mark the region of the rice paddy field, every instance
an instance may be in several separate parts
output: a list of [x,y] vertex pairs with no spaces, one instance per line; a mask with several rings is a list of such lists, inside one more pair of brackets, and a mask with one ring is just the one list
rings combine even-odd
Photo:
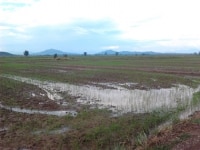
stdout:
[[[200,56],[188,55],[174,56],[75,56],[61,57],[55,60],[52,56],[46,57],[0,57],[0,149],[73,149],[95,149],[112,149],[116,150],[133,149],[180,149],[181,146],[185,148],[198,147],[198,138],[196,137],[200,135],[200,75]],[[196,138],[196,143],[185,142]]]

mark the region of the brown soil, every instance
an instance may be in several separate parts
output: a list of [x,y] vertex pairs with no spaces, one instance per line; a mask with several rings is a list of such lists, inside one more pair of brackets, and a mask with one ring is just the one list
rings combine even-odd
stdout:
[[[39,134],[41,135],[34,134],[34,123],[38,122],[40,127],[39,129],[35,129],[39,131],[47,126],[47,116],[45,115],[29,114],[25,114],[21,113],[17,114],[17,113],[2,109],[0,109],[0,149],[3,150],[31,150],[50,149],[56,149],[60,146],[58,142],[60,137],[56,135],[44,134]],[[29,131],[31,130],[32,132]]]
[[[53,111],[54,110],[60,110],[67,109],[72,107],[72,105],[68,106],[69,105],[61,105],[64,103],[68,103],[68,102],[72,103],[75,99],[74,97],[66,93],[60,93],[63,97],[64,98],[59,101],[56,101],[58,102],[49,99],[46,92],[40,88],[34,85],[21,83],[17,81],[11,80],[9,81],[11,81],[14,83],[16,87],[12,88],[8,87],[4,87],[3,85],[0,85],[0,102],[2,105],[9,106],[24,108],[28,109],[45,110]],[[1,78],[4,80],[10,80],[4,78]]]
[[167,128],[160,131],[157,135],[151,136],[148,140],[148,147],[153,149],[153,147],[159,147],[176,150],[199,150],[200,148],[200,112],[195,112],[189,119],[181,122],[172,126],[171,128]]
[[[61,109],[61,107],[53,101],[48,99],[47,94],[41,89],[37,87],[30,88],[30,85],[28,85],[22,89],[20,89],[16,90],[16,93],[15,93],[11,90],[6,90],[4,94],[4,92],[0,93],[1,99],[1,103],[4,105],[9,106],[9,103],[11,103],[11,106],[15,106],[23,108],[35,109],[42,110],[54,110]],[[15,95],[13,98],[13,94],[15,94]],[[10,100],[10,102],[7,101]]]

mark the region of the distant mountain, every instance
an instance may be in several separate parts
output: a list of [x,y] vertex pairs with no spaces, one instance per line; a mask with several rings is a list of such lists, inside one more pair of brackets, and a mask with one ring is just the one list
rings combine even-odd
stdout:
[[119,56],[120,55],[158,55],[162,53],[160,53],[148,51],[146,52],[138,52],[126,51],[122,51],[118,52],[113,50],[105,50],[107,51],[102,51],[102,52],[95,54],[98,55],[116,55],[117,52]]
[[37,53],[31,54],[34,55],[42,55],[40,56],[45,55],[55,55],[53,54],[62,55],[66,54],[69,55],[74,55],[76,54],[60,51],[62,50],[52,49],[48,49]]
[[111,50],[105,50],[107,51],[102,51],[102,52],[95,54],[98,55],[115,55],[117,51]]
[[7,52],[0,52],[0,56],[13,56],[15,55]]
[[141,52],[133,51],[135,52],[129,51],[122,51],[118,53],[120,54],[118,55],[157,55],[161,53],[152,52],[150,51],[145,52]]

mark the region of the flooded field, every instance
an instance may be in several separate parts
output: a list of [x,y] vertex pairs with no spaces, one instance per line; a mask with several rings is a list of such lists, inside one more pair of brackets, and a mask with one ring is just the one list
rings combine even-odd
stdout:
[[[166,111],[175,108],[182,106],[187,106],[187,111],[182,114],[180,118],[187,118],[187,116],[192,114],[193,112],[198,110],[200,106],[194,106],[196,107],[191,106],[192,97],[194,93],[200,91],[200,85],[196,88],[192,88],[184,85],[174,85],[174,87],[170,88],[143,90],[138,89],[132,90],[123,87],[123,85],[130,85],[136,83],[127,83],[123,84],[113,83],[96,83],[93,85],[74,85],[66,83],[43,81],[36,80],[34,79],[17,76],[7,75],[1,75],[4,77],[15,80],[35,85],[44,90],[49,98],[54,101],[59,101],[63,98],[61,93],[66,92],[72,96],[77,97],[75,100],[77,103],[86,104],[91,106],[91,108],[95,106],[98,108],[107,108],[118,114],[129,113],[127,112],[138,113],[145,113],[150,112],[161,109]],[[52,114],[60,116],[70,114],[72,114],[74,117],[76,113],[75,111],[62,111],[48,112],[44,111],[28,110],[16,108],[12,108],[13,111],[31,113]],[[96,85],[105,85],[102,87],[94,86]],[[10,107],[3,107],[8,109]]]
[[[110,57],[82,57],[77,56],[72,58],[65,59],[58,61],[50,57],[22,57],[0,58],[0,149],[89,149],[148,149],[157,147],[161,149],[166,145],[171,149],[177,141],[180,143],[187,138],[193,137],[192,133],[198,133],[200,118],[200,98],[199,57],[195,56],[158,56],[130,57],[126,56]],[[196,114],[192,119],[191,124],[185,123],[179,123]],[[167,139],[173,139],[174,141],[167,143]],[[187,129],[191,129],[191,133],[185,132]],[[180,125],[184,132],[178,130]]]
[[71,111],[67,110],[69,111],[62,110],[64,111],[44,111],[40,110],[26,109],[21,108],[17,107],[13,107],[5,106],[1,104],[0,103],[0,108],[6,109],[12,111],[21,113],[34,114],[44,114],[48,115],[63,116],[69,115],[72,116],[76,116],[77,114],[77,112],[76,111],[72,111],[71,109]]

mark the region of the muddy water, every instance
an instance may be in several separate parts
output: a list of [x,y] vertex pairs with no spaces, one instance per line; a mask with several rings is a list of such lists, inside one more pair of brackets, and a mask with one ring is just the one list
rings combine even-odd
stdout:
[[67,111],[64,110],[60,111],[44,111],[40,110],[28,109],[24,109],[16,107],[13,107],[5,106],[1,104],[0,103],[0,108],[3,108],[11,111],[23,113],[32,114],[43,114],[48,115],[63,116],[67,116],[65,115],[74,116],[74,118],[77,114],[77,112],[73,110]]
[[70,129],[69,127],[64,127],[54,130],[51,131],[41,130],[33,132],[33,134],[37,134],[35,135],[47,133],[50,134],[62,134],[67,132],[71,130]]
[[[139,113],[148,112],[161,107],[166,108],[171,108],[176,107],[180,103],[184,103],[191,99],[193,94],[194,90],[186,86],[181,85],[183,86],[174,87],[169,89],[151,90],[147,91],[143,90],[130,90],[124,89],[124,90],[102,89],[98,89],[93,87],[83,88],[84,92],[79,89],[79,91],[85,95],[86,99],[79,99],[78,102],[85,102],[90,101],[90,103],[96,103],[108,106],[113,106],[120,110],[124,112],[134,112]],[[88,92],[83,93],[86,91]],[[92,99],[94,100],[89,100]]]
[[[46,91],[49,98],[56,101],[62,99],[61,95],[58,94],[61,92],[67,92],[73,96],[78,96],[77,102],[84,104],[96,105],[99,107],[108,108],[112,108],[113,111],[124,113],[129,112],[142,113],[146,112],[150,112],[156,109],[163,109],[174,108],[180,105],[185,105],[185,104],[189,105],[192,99],[193,93],[199,91],[200,87],[196,89],[183,85],[176,85],[175,87],[164,89],[152,89],[147,91],[145,90],[129,90],[123,87],[119,83],[118,85],[114,85],[114,89],[108,88],[103,88],[89,85],[85,85],[81,86],[64,83],[57,83],[44,81],[34,80],[30,78],[26,78],[18,76],[2,75],[5,77],[23,82],[35,85]],[[99,83],[108,87],[113,85],[108,84],[104,83]],[[195,110],[200,108],[192,108],[188,110],[191,111]],[[126,83],[129,84],[131,83]]]

